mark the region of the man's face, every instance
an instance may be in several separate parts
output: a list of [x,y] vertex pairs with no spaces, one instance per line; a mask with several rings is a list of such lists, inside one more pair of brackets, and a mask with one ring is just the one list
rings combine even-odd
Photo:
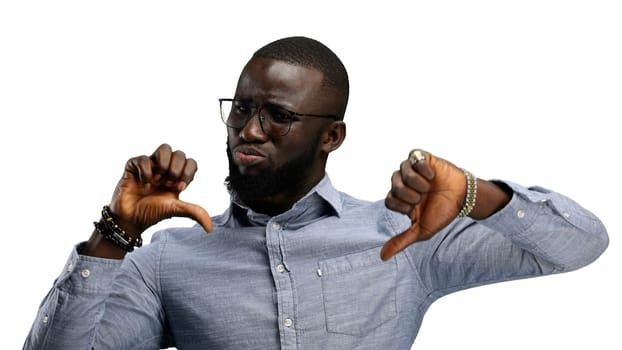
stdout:
[[[283,192],[309,191],[308,185],[317,183],[324,175],[325,158],[319,146],[324,128],[331,123],[331,119],[307,117],[294,118],[288,133],[284,136],[265,133],[257,115],[253,115],[243,129],[228,128],[228,152],[230,167],[229,186],[238,193],[243,200],[253,200]],[[338,113],[339,100],[328,93],[322,86],[323,74],[317,70],[270,59],[255,58],[248,63],[240,77],[234,97],[260,106],[266,104],[279,106],[291,111],[303,114],[334,115]]]

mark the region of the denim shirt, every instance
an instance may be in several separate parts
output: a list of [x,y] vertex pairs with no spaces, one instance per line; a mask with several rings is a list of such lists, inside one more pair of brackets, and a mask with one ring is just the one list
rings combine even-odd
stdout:
[[315,188],[285,213],[272,217],[254,212],[233,200],[227,211],[213,219],[214,229],[209,235],[199,226],[167,229],[154,234],[151,244],[130,253],[122,261],[80,256],[75,249],[41,306],[23,349],[155,349],[173,346],[182,349],[410,349],[426,311],[435,300],[451,292],[490,283],[573,270],[589,264],[603,252],[609,243],[606,230],[595,216],[564,196],[541,188],[526,188],[508,182],[515,193],[506,207],[485,220],[457,219],[429,240],[416,243],[386,262],[380,260],[380,249],[389,238],[404,231],[410,224],[408,217],[386,209],[383,201],[371,202],[359,200],[337,191],[326,176]]

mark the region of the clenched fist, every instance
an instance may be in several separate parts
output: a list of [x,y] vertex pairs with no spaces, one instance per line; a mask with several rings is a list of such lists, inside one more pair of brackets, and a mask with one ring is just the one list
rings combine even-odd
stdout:
[[210,217],[206,210],[197,205],[181,201],[178,196],[192,181],[197,170],[197,164],[195,160],[187,158],[183,151],[173,151],[168,144],[161,144],[151,156],[141,156],[129,159],[126,164],[123,176],[118,183],[111,200],[110,208],[116,223],[130,235],[135,237],[139,235],[149,227],[164,219],[172,217],[186,217],[196,220],[208,233],[213,228]]
[[408,230],[390,239],[384,246],[381,253],[381,259],[387,260],[409,245],[419,241],[428,239],[447,225],[456,218],[464,202],[467,189],[466,177],[463,171],[451,163],[424,151],[425,159],[414,164],[408,159],[402,162],[399,170],[394,172],[391,180],[392,186],[385,200],[386,207],[393,210],[407,215],[411,218],[412,224]]

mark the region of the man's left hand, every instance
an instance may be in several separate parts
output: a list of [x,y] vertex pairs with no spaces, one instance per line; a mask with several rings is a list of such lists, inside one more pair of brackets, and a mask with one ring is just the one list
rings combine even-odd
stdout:
[[451,163],[443,159],[422,151],[425,158],[413,164],[411,160],[407,159],[400,164],[400,169],[392,174],[392,186],[385,200],[386,208],[408,215],[413,223],[409,229],[386,242],[381,253],[381,259],[387,260],[408,246],[418,241],[426,240],[430,238],[456,218],[464,202],[467,189],[466,177],[463,171]]

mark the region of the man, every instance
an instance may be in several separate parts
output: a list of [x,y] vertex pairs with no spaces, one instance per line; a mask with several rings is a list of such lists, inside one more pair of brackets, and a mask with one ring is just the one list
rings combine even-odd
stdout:
[[[527,188],[508,182],[491,182],[477,178],[449,162],[420,149],[414,149],[393,174],[391,188],[384,201],[365,202],[335,190],[324,172],[328,155],[343,143],[347,131],[343,120],[348,99],[348,76],[337,56],[321,43],[302,36],[274,41],[257,51],[242,71],[233,99],[221,99],[221,113],[228,130],[227,153],[231,171],[226,183],[231,193],[231,205],[223,214],[212,218],[200,206],[180,201],[178,196],[192,180],[198,166],[193,159],[163,143],[152,155],[131,158],[90,239],[73,250],[66,269],[42,303],[24,349],[150,349],[173,346],[182,349],[410,349],[425,312],[433,301],[451,292],[488,283],[568,271],[585,266],[597,258],[609,244],[606,230],[596,217],[566,197],[542,188]],[[199,223],[196,227],[167,229],[155,234],[152,243],[127,254],[140,244],[140,234],[152,225],[171,216],[191,217]]]

